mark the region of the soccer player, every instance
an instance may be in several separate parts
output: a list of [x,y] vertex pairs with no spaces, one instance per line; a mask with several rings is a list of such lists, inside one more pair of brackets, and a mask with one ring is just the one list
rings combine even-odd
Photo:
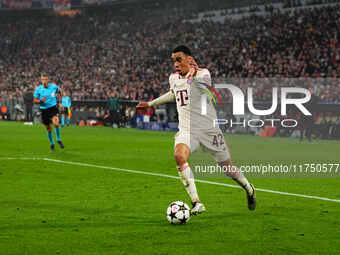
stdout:
[[46,128],[48,137],[49,138],[51,150],[55,150],[54,140],[51,126],[52,122],[55,128],[56,139],[61,148],[63,149],[64,145],[61,140],[60,135],[59,119],[58,114],[59,112],[57,106],[57,94],[59,94],[59,99],[62,92],[60,88],[54,83],[49,83],[49,78],[47,74],[43,73],[40,78],[41,78],[41,84],[35,89],[34,96],[34,103],[40,104],[41,115],[42,117],[42,121]]
[[66,124],[68,127],[70,123],[71,113],[71,99],[64,90],[62,100],[61,106],[62,104],[62,109],[61,122],[62,128],[65,124],[65,115],[66,117]]
[[183,45],[175,48],[172,53],[172,59],[177,72],[170,75],[169,79],[170,87],[170,91],[150,102],[140,102],[136,107],[143,109],[176,100],[179,123],[179,131],[175,136],[175,142],[174,157],[176,162],[179,175],[192,202],[192,206],[191,214],[195,215],[205,211],[205,207],[199,198],[192,171],[188,163],[189,156],[202,145],[205,151],[210,152],[217,162],[224,170],[226,174],[234,180],[246,191],[249,210],[254,210],[256,206],[255,188],[250,184],[243,174],[236,166],[232,165],[229,150],[225,142],[224,137],[219,127],[213,124],[217,118],[215,108],[211,101],[207,101],[206,108],[206,114],[202,114],[201,103],[202,96],[207,87],[211,86],[211,79],[210,72],[206,69],[198,68],[189,48]]

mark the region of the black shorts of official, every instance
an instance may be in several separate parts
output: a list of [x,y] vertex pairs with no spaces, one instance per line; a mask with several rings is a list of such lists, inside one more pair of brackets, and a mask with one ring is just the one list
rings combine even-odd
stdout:
[[55,106],[45,109],[41,109],[41,113],[42,121],[44,125],[48,125],[52,123],[52,119],[54,116],[58,116],[59,111],[57,107]]
[[68,115],[68,110],[69,108],[68,107],[64,107],[62,111],[61,112],[61,113],[66,115],[67,117]]

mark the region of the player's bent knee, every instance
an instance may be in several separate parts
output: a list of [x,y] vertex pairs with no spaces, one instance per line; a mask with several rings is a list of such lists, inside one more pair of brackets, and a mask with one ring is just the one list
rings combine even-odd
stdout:
[[175,160],[177,165],[180,166],[184,165],[187,161],[187,155],[186,157],[185,153],[181,152],[175,152],[174,155]]
[[221,166],[232,167],[232,163],[231,159],[228,159],[224,161],[217,163]]
[[184,144],[178,144],[175,149],[174,156],[176,163],[179,166],[181,166],[186,163],[188,158],[190,154],[190,149]]
[[57,117],[53,117],[53,119],[52,120],[54,125],[57,126],[59,125],[59,118]]
[[183,153],[178,153],[178,152],[176,153],[175,151],[174,156],[175,160],[177,164],[178,165],[180,166],[186,163],[187,159]]

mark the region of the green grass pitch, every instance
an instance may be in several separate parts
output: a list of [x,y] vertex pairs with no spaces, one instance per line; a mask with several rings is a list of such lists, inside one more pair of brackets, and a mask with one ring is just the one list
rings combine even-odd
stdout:
[[[173,155],[174,133],[98,127],[67,127],[62,129],[62,137],[66,147],[63,151],[56,144],[56,151],[51,153],[45,130],[42,125],[25,126],[21,123],[0,122],[0,255],[51,254],[217,254],[340,254],[340,203],[257,191],[258,208],[253,212],[247,210],[244,190],[204,183],[197,183],[199,194],[207,209],[207,213],[191,218],[188,224],[178,226],[169,224],[165,216],[168,203],[179,200],[190,202],[181,181],[177,179],[117,171],[89,166],[72,165],[31,158],[46,158],[126,169],[136,170],[177,176]],[[231,150],[233,162],[237,165],[257,162],[310,163],[340,162],[340,143],[335,141],[315,141],[311,143],[285,138],[264,138],[245,135],[225,135]],[[257,188],[336,199],[340,199],[340,178],[314,178],[250,178]],[[204,179],[215,182],[234,184],[230,179],[214,177]]]

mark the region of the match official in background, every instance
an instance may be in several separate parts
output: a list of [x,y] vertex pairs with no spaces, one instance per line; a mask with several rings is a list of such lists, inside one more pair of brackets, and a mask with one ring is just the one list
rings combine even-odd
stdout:
[[120,109],[119,100],[115,92],[112,92],[109,97],[107,102],[106,107],[109,110],[110,114],[110,118],[112,125],[116,123],[119,128],[120,126]]
[[318,104],[320,100],[319,97],[314,94],[314,90],[313,88],[309,88],[310,94],[311,92],[311,97],[310,101],[306,104],[306,108],[309,110],[312,115],[308,116],[302,115],[301,114],[302,128],[300,131],[300,140],[301,142],[305,136],[310,142],[312,139],[312,135],[315,130],[314,129],[315,125],[314,121],[314,117],[317,115],[318,109]]
[[46,128],[48,138],[49,138],[51,150],[55,150],[54,140],[52,131],[51,126],[52,122],[55,127],[56,140],[62,149],[64,146],[61,140],[60,135],[61,131],[59,125],[59,119],[58,114],[59,112],[57,106],[57,93],[60,100],[62,91],[56,84],[49,82],[49,78],[47,74],[43,73],[41,76],[41,84],[35,89],[34,96],[34,103],[40,104],[41,115],[42,117],[42,121]]
[[32,122],[33,120],[33,92],[31,88],[28,88],[25,92],[23,96],[25,107],[25,117],[27,122]]
[[65,124],[65,116],[66,118],[66,125],[68,126],[70,125],[71,111],[71,99],[66,92],[66,91],[63,92],[62,103],[61,102],[62,107],[61,111],[62,111],[61,118],[61,122],[62,128]]

